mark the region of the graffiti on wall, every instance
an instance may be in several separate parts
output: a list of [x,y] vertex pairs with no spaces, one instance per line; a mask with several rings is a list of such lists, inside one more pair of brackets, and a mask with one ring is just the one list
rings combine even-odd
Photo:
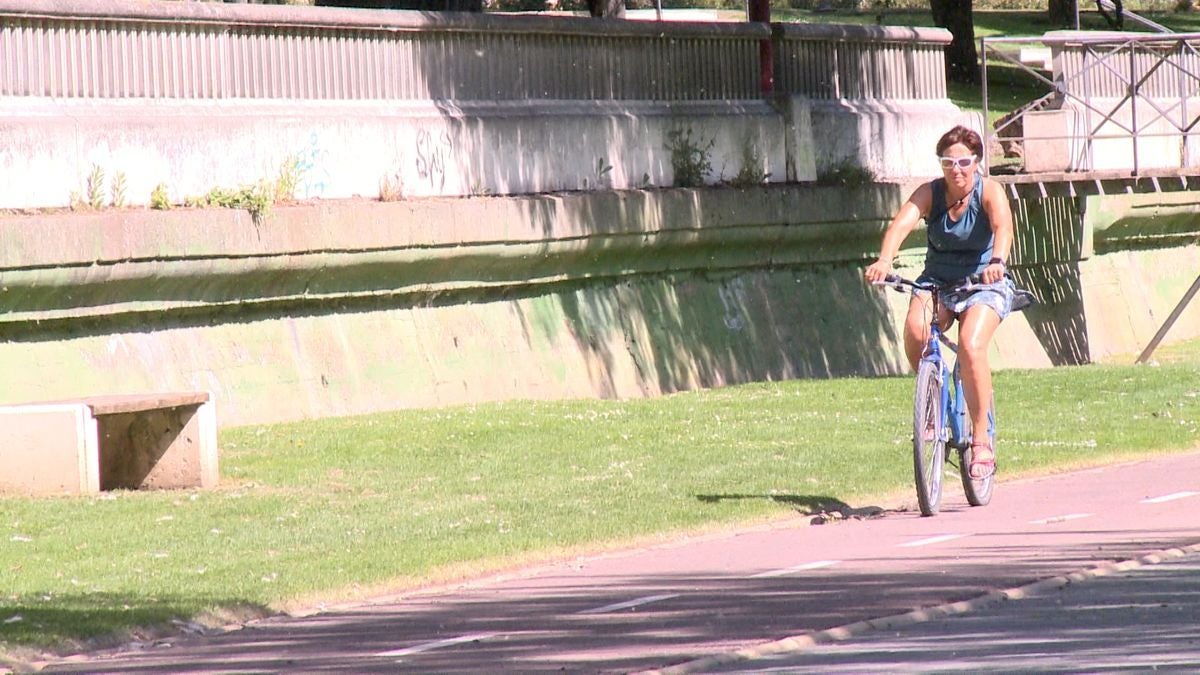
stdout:
[[418,174],[421,178],[428,181],[430,186],[440,191],[444,188],[448,161],[452,148],[452,142],[448,133],[444,130],[433,132],[427,129],[420,129],[416,138],[416,166]]
[[307,143],[294,155],[295,161],[295,170],[297,175],[296,196],[300,198],[308,198],[323,197],[329,188],[328,181],[330,177],[328,166],[329,152],[323,146],[321,137],[316,131],[309,135]]

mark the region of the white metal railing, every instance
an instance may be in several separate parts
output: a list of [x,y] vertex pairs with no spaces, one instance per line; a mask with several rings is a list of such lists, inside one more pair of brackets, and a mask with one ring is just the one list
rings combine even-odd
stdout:
[[[981,51],[984,73],[983,104],[986,119],[991,119],[988,91],[988,71],[997,61],[1018,69],[1046,86],[1047,93],[997,121],[987,135],[998,139],[1002,148],[1022,148],[1027,160],[1031,148],[1059,148],[1069,160],[1064,170],[1075,171],[1120,168],[1135,176],[1149,168],[1190,167],[1200,164],[1200,155],[1191,146],[1200,117],[1200,34],[1076,34],[1049,34],[1036,38],[981,38]],[[1044,45],[1050,48],[1053,66],[1050,74],[1023,64],[1013,53],[1023,45]],[[1060,114],[1059,132],[1028,132],[1035,115],[1046,113]],[[1003,160],[987,163],[993,171]]]
[[[648,22],[566,17],[513,16],[178,2],[0,0],[0,95],[69,98],[397,100],[530,100],[743,100],[760,98],[759,45],[772,31],[761,23]],[[941,98],[946,95],[941,48],[950,39],[947,31],[853,26],[785,25],[775,28],[776,91],[820,98]]]
[[951,34],[944,29],[840,25],[779,24],[775,26],[775,61],[774,72],[777,90],[822,99],[937,99],[946,97],[944,47],[951,41]]
[[656,24],[555,17],[506,16],[265,6],[127,2],[120,0],[91,4],[77,0],[60,1],[46,7],[28,0],[0,0],[0,96],[127,98],[166,98],[504,100],[559,99],[724,100],[758,98],[758,43],[769,35],[767,27],[756,24]]

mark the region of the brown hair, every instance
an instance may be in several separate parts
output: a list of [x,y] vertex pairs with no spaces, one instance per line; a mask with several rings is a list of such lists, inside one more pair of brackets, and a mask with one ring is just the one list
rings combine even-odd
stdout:
[[946,132],[939,140],[936,147],[937,156],[942,156],[947,148],[955,144],[961,144],[967,147],[978,158],[983,158],[983,141],[977,132],[961,125],[957,125]]

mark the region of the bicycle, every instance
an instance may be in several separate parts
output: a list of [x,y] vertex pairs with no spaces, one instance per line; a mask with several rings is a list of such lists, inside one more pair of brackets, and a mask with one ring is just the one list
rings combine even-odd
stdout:
[[[932,297],[932,317],[929,333],[917,371],[914,401],[913,432],[914,469],[919,508],[923,517],[937,514],[940,508],[943,472],[948,448],[957,450],[960,476],[967,501],[972,506],[984,506],[990,502],[994,486],[994,471],[982,478],[972,479],[968,469],[972,459],[972,423],[968,411],[958,361],[951,370],[941,352],[942,345],[957,354],[957,345],[946,336],[939,325],[939,290],[969,290],[980,281],[977,276],[947,285],[917,282],[893,274],[874,285],[888,286],[904,293],[904,287],[930,292]],[[987,435],[991,448],[996,452],[994,395],[989,406]]]

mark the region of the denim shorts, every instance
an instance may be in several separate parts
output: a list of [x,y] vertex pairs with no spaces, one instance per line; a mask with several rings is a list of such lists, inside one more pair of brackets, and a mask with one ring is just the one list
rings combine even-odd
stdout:
[[[960,315],[972,306],[981,304],[992,308],[1003,321],[1012,312],[1016,288],[1014,282],[1007,276],[991,284],[977,284],[970,290],[962,291],[948,290],[939,292],[939,303],[957,315]],[[923,274],[916,280],[920,282],[945,283],[940,280]]]

